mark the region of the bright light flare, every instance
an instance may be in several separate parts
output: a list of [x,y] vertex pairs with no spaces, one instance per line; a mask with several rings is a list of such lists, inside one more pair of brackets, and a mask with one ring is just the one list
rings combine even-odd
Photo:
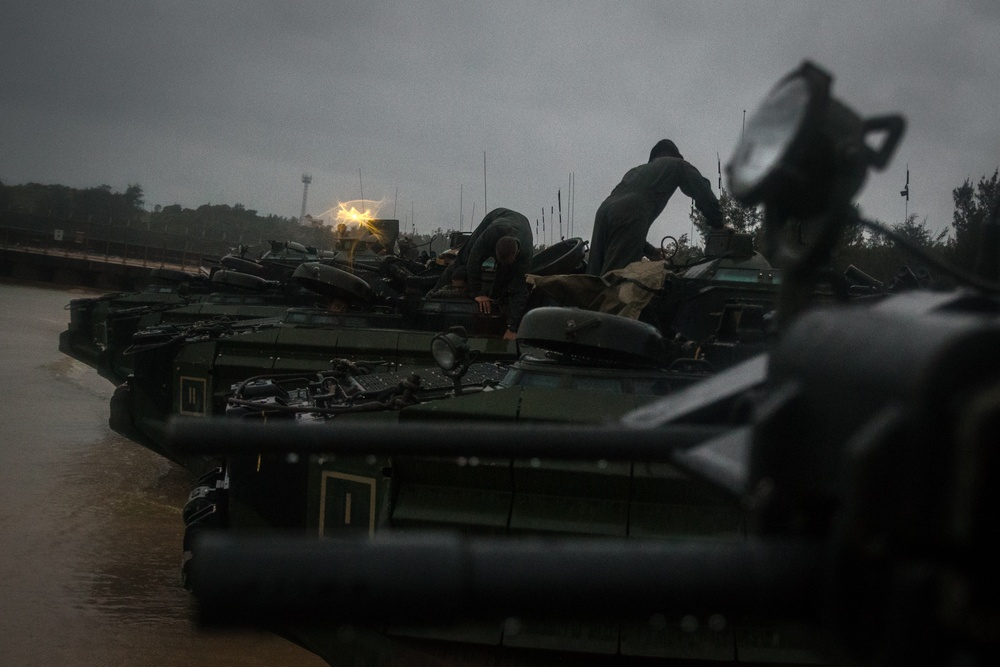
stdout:
[[366,247],[370,247],[372,242],[385,243],[385,231],[374,224],[383,202],[362,199],[345,202],[338,202],[337,206],[327,210],[319,216],[330,229],[337,241],[339,250],[346,250],[348,263],[352,263],[356,253]]
[[371,221],[378,218],[378,213],[383,201],[361,200],[353,200],[345,202],[338,202],[337,206],[324,211],[319,217],[331,220],[331,226],[335,227],[340,224],[345,224],[349,228],[372,230]]

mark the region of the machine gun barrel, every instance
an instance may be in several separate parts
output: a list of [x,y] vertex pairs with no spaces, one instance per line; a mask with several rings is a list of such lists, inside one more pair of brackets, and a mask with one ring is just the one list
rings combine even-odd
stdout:
[[469,619],[503,619],[508,617],[611,618],[649,619],[651,614],[698,614],[779,613],[799,619],[809,616],[817,599],[823,556],[821,545],[803,542],[614,540],[577,538],[527,538],[516,540],[462,537],[456,534],[384,535],[371,540],[292,537],[257,537],[207,533],[201,536],[188,579],[199,601],[199,621],[206,626],[349,622],[377,623],[418,622],[436,623]]
[[472,422],[389,424],[384,422],[334,421],[320,425],[303,425],[291,422],[261,424],[228,419],[182,419],[171,421],[169,439],[171,450],[185,454],[227,456],[293,453],[299,454],[472,456],[541,457],[576,459],[624,459],[669,460],[674,450],[688,448],[729,432],[729,427],[686,424],[647,428],[632,428],[618,424],[605,426],[562,426],[546,424],[511,424]]

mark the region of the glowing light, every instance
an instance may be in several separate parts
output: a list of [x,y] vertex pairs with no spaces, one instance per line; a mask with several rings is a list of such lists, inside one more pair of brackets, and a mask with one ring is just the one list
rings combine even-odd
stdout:
[[355,254],[366,249],[386,242],[386,231],[374,222],[379,219],[378,214],[383,202],[363,199],[338,203],[318,216],[323,225],[329,228],[335,241],[334,246],[337,251],[343,253],[349,264],[353,263]]
[[345,202],[338,202],[336,206],[325,211],[317,217],[330,221],[329,225],[335,228],[342,224],[346,225],[349,232],[351,228],[358,230],[372,230],[371,222],[378,218],[378,213],[383,201],[361,200],[353,200]]

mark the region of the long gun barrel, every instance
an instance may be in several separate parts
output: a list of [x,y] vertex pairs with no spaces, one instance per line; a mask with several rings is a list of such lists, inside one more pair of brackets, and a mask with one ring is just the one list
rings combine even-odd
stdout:
[[357,540],[280,537],[253,538],[209,533],[201,537],[189,579],[200,603],[200,621],[206,625],[250,624],[297,621],[386,623],[418,620],[431,623],[470,619],[517,617],[639,618],[653,614],[733,614],[743,612],[779,612],[797,619],[811,612],[817,598],[822,546],[806,543],[747,541],[666,542],[662,541],[524,538],[518,541],[462,537],[451,533],[414,535],[392,534],[371,540]]

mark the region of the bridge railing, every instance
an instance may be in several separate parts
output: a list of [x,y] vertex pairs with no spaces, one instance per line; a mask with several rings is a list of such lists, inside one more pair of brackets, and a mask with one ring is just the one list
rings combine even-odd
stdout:
[[[236,244],[230,240],[207,238],[199,234],[180,234],[120,225],[85,221],[42,219],[25,220],[19,215],[19,219],[0,221],[0,247],[21,249],[46,254],[61,254],[67,256],[86,256],[107,262],[138,263],[144,266],[161,266],[165,265],[196,268],[211,263],[231,251]],[[262,241],[257,239],[257,245],[262,245]]]

